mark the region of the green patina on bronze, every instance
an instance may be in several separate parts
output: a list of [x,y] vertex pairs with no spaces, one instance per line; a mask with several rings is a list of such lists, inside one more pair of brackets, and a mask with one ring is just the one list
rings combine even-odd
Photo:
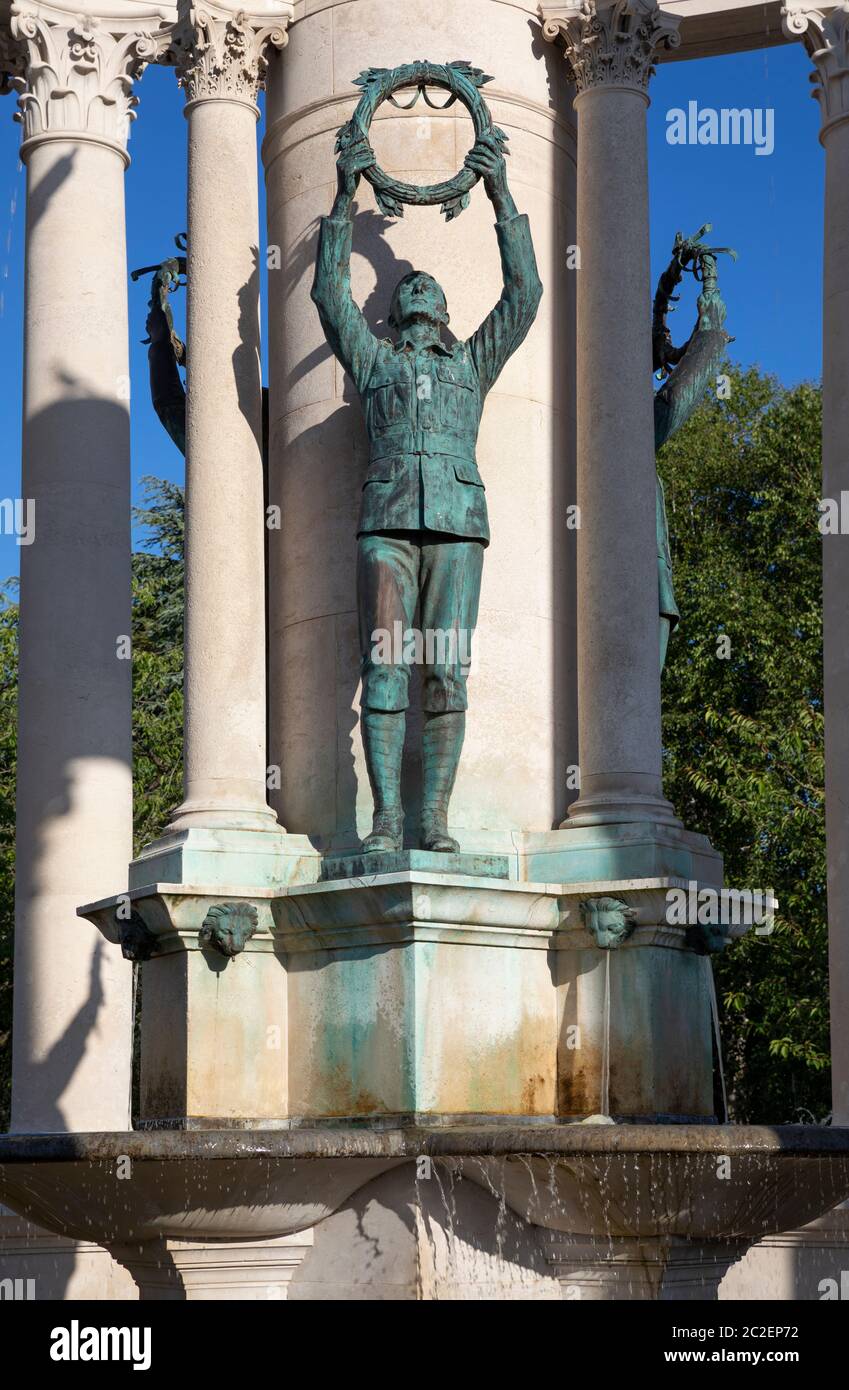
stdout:
[[231,958],[241,953],[258,928],[258,911],[254,904],[246,901],[213,905],[209,910],[199,931],[199,940],[202,946],[212,949],[226,957]]
[[[186,395],[179,369],[187,369],[188,348],[175,331],[170,298],[171,293],[187,285],[187,261],[185,255],[167,258],[157,265],[145,266],[130,273],[134,282],[147,273],[153,275],[146,325],[147,336],[143,341],[148,347],[149,377],[152,404],[157,415],[173,442],[184,456],[186,451]],[[262,388],[262,449],[264,466],[267,470],[268,416],[268,389]],[[180,233],[174,239],[179,250],[186,251],[186,233]]]
[[[472,119],[476,141],[492,137],[501,149],[509,141],[506,133],[493,125],[488,107],[480,95],[479,89],[493,79],[463,59],[446,64],[436,64],[420,61],[390,69],[368,68],[353,83],[364,90],[352,119],[337,132],[336,154],[367,141],[370,125],[377,107],[385,100],[402,109],[410,109],[421,97],[433,109],[445,109],[459,100],[466,106]],[[466,165],[451,180],[427,187],[406,183],[386,175],[374,161],[361,171],[373,188],[379,208],[387,216],[402,217],[404,205],[440,205],[446,220],[452,220],[468,205],[470,192],[480,175]],[[434,86],[449,90],[449,99],[437,108],[427,89]],[[411,88],[414,94],[406,104],[395,101],[395,92]]]
[[[726,308],[718,289],[717,256],[728,253],[736,261],[736,252],[728,248],[710,248],[701,239],[711,231],[711,224],[705,224],[693,238],[685,239],[680,232],[676,236],[671,260],[660,279],[655,297],[652,328],[653,368],[665,381],[654,397],[655,443],[656,452],[693,415],[718,371],[728,343],[734,340],[724,331]],[[674,596],[668,523],[663,485],[658,473],[656,520],[659,584],[660,638],[660,668],[664,668],[668,638],[679,622],[680,615]],[[681,348],[674,347],[667,321],[671,306],[675,301],[674,293],[686,273],[691,273],[703,285],[698,301],[698,318],[690,338]]]
[[612,949],[617,947],[630,937],[634,930],[637,915],[636,910],[621,900],[611,897],[606,896],[596,899],[585,899],[580,902],[580,908],[584,924],[593,937],[598,947],[602,949]]
[[[403,658],[379,663],[372,658],[373,632],[410,627],[418,604],[423,632],[471,633],[477,617],[483,549],[490,539],[484,486],[474,454],[485,396],[533,324],[541,291],[527,217],[518,213],[507,184],[503,133],[495,129],[478,89],[487,78],[465,62],[443,66],[419,63],[396,69],[370,69],[357,80],[364,90],[357,112],[340,131],[337,142],[338,190],[330,216],[322,219],[312,296],[331,348],[354,382],[362,403],[370,450],[359,521],[358,586],[362,681],[362,735],[375,809],[373,828],[364,845],[367,852],[390,852],[402,848],[403,828],[400,781],[410,670]],[[376,338],[353,299],[350,280],[353,201],[361,175],[373,184],[382,210],[397,216],[403,203],[442,204],[447,218],[457,215],[479,177],[494,207],[503,278],[502,296],[478,330],[466,341],[447,343],[442,336],[449,319],[444,291],[433,277],[416,269],[402,278],[392,294],[388,321],[395,340]],[[429,189],[388,181],[378,168],[366,134],[377,104],[401,88],[415,88],[414,101],[429,83],[446,88],[472,112],[477,138],[456,180]],[[420,840],[424,849],[454,854],[459,846],[447,831],[447,811],[464,737],[467,665],[455,656],[424,659],[423,797]]]
[[150,960],[156,951],[157,938],[149,929],[141,915],[136,909],[131,909],[129,918],[120,917],[120,909],[115,916],[115,921],[119,934],[122,954],[125,959],[138,963]]
[[[187,366],[186,346],[175,332],[170,297],[171,291],[185,286],[187,269],[186,255],[168,258],[157,265],[142,267],[130,273],[134,282],[147,273],[153,276],[146,324],[151,395],[156,414],[179,450],[185,455],[185,392],[178,368]],[[186,252],[186,237],[184,233],[174,237],[178,251]]]
[[724,950],[730,939],[730,924],[721,922],[713,923],[704,923],[698,922],[687,927],[686,936],[687,945],[699,955],[705,955],[719,953]]

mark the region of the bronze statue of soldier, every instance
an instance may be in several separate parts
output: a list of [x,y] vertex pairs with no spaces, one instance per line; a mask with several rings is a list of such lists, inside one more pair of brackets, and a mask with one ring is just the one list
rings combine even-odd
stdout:
[[[471,634],[476,624],[484,550],[490,540],[484,485],[476,464],[475,445],[485,398],[509,357],[522,343],[534,320],[541,292],[527,217],[518,213],[508,186],[500,131],[480,136],[465,161],[466,170],[481,178],[494,210],[503,271],[503,291],[496,306],[469,340],[448,345],[441,334],[449,316],[444,292],[433,276],[418,269],[403,276],[392,293],[388,320],[395,341],[376,338],[352,297],[350,283],[353,201],[361,175],[375,163],[368,140],[343,142],[338,154],[338,190],[330,216],[322,219],[313,295],[329,344],[355,384],[363,407],[370,449],[358,527],[357,581],[362,675],[361,724],[366,763],[374,800],[373,826],[363,845],[364,851],[390,851],[402,848],[404,819],[400,789],[410,672],[406,660],[377,660],[373,634],[410,629],[419,604],[422,632]],[[456,852],[460,846],[448,832],[448,808],[464,738],[468,667],[459,657],[459,643],[433,651],[424,643],[421,846],[429,851]]]

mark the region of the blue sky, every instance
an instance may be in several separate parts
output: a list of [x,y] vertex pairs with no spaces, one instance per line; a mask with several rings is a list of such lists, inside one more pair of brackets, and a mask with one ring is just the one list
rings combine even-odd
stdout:
[[[703,61],[662,65],[653,81],[649,125],[653,275],[664,266],[677,228],[691,235],[705,220],[714,222],[713,244],[733,245],[741,255],[737,266],[721,263],[722,284],[729,307],[728,330],[737,337],[731,351],[743,364],[756,363],[788,384],[820,377],[823,153],[818,141],[819,110],[810,96],[809,61],[799,45]],[[183,99],[169,70],[150,68],[141,83],[139,118],[133,126],[126,188],[129,269],[156,262],[173,252],[173,234],[185,229],[185,123],[182,116]],[[21,318],[24,222],[24,175],[18,160],[19,127],[11,120],[15,102],[8,98],[0,106],[0,371],[3,384],[3,447],[0,457],[0,498],[20,495]],[[137,500],[139,480],[147,473],[180,481],[183,460],[163,432],[149,405],[144,325],[149,280],[130,287],[133,477]],[[774,111],[775,147],[770,156],[757,156],[752,147],[669,145],[667,112],[695,100],[700,108],[767,108]],[[0,578],[18,573],[19,550],[12,537],[0,535]],[[693,289],[688,289],[673,335],[685,339],[692,323]]]

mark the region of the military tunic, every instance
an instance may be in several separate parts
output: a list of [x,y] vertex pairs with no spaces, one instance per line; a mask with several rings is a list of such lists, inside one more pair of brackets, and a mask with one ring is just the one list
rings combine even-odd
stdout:
[[[517,215],[496,224],[504,281],[501,298],[478,330],[466,342],[418,344],[402,336],[396,344],[373,335],[351,294],[349,269],[353,227],[348,219],[323,218],[312,294],[329,344],[357,387],[363,408],[370,449],[358,526],[358,592],[363,707],[387,712],[407,709],[410,671],[403,657],[388,663],[375,659],[375,632],[391,633],[397,623],[409,629],[418,603],[422,633],[472,633],[477,617],[483,551],[490,537],[484,484],[477,467],[475,450],[484,399],[509,357],[522,342],[533,322],[541,293],[527,216]],[[459,657],[462,644],[448,645],[448,656],[424,656],[423,708],[431,713],[465,710],[467,665]]]

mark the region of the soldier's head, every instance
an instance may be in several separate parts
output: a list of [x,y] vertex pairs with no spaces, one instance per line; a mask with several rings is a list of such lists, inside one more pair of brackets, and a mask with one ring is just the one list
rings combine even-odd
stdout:
[[437,332],[449,322],[446,299],[443,289],[435,279],[427,273],[415,270],[405,275],[397,284],[391,298],[388,323],[392,331],[402,331],[413,323],[431,323]]

